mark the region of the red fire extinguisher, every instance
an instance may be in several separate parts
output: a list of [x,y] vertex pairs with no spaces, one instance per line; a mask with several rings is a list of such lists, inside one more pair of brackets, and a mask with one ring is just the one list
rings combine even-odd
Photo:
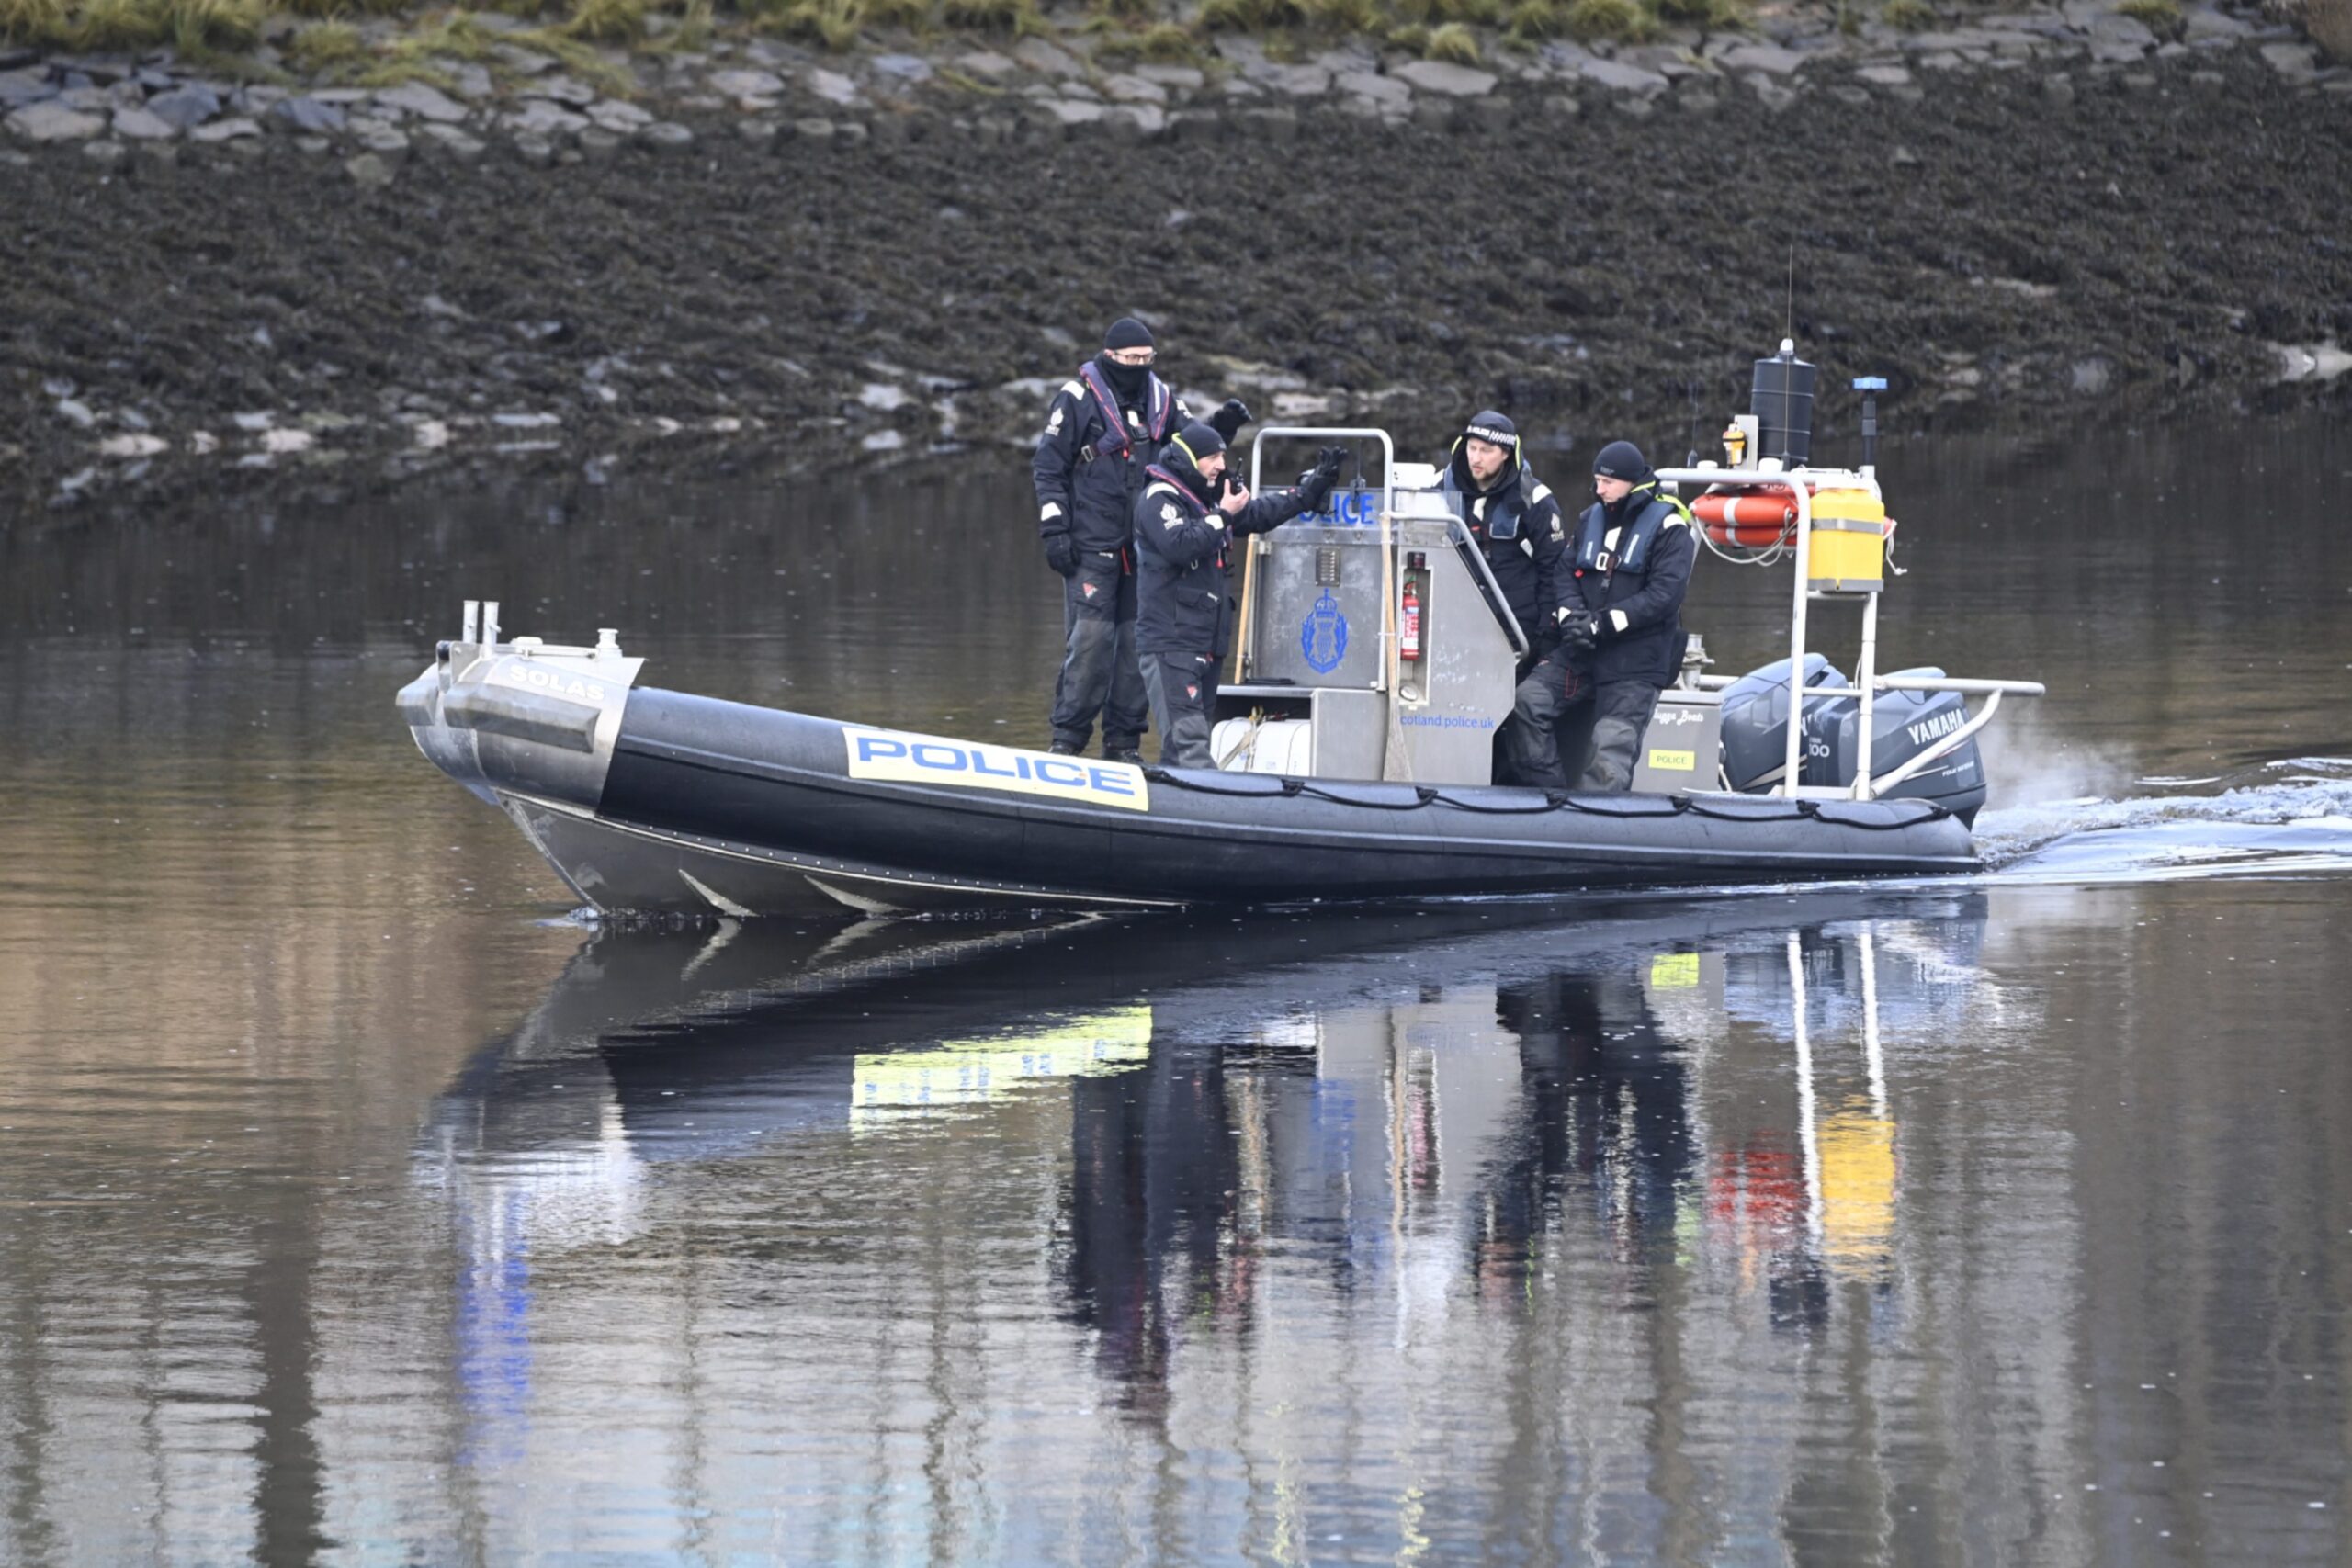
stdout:
[[1421,656],[1421,625],[1420,604],[1416,582],[1408,577],[1402,592],[1398,655],[1404,661],[1419,661]]

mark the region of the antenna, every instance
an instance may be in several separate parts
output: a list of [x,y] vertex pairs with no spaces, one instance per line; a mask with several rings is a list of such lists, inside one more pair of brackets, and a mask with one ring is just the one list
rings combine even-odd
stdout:
[[1787,309],[1783,337],[1793,339],[1793,295],[1794,243],[1792,239],[1789,245],[1787,293]]

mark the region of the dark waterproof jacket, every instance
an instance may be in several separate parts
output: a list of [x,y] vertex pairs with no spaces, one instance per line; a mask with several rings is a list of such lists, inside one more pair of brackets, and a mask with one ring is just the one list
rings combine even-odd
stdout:
[[1566,525],[1555,496],[1514,453],[1488,488],[1481,491],[1470,475],[1462,440],[1457,440],[1442,477],[1442,492],[1479,544],[1504,598],[1532,647],[1543,642],[1554,625],[1555,609],[1575,603],[1567,585]]
[[1136,646],[1140,652],[1204,654],[1222,660],[1231,649],[1235,612],[1228,565],[1239,536],[1266,532],[1299,515],[1305,507],[1296,489],[1258,494],[1238,513],[1227,518],[1207,500],[1212,487],[1173,449],[1150,469],[1150,481],[1135,507],[1134,525],[1138,572]]
[[1079,550],[1114,554],[1126,550],[1136,499],[1146,484],[1145,470],[1171,432],[1181,429],[1189,417],[1183,402],[1156,374],[1148,375],[1137,410],[1124,410],[1096,361],[1090,361],[1057,392],[1033,457],[1033,477],[1038,506],[1040,537],[1068,531]]
[[1595,502],[1581,517],[1568,562],[1573,602],[1595,612],[1601,621],[1598,651],[1579,661],[1597,683],[1633,680],[1665,688],[1677,678],[1686,645],[1679,615],[1699,546],[1689,513],[1677,500],[1660,495],[1654,478],[1640,482],[1614,507]]

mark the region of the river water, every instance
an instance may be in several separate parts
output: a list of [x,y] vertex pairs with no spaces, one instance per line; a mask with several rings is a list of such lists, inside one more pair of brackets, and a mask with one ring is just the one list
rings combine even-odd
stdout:
[[[8,1562],[2341,1562],[2352,1556],[2352,807],[2350,438],[2313,422],[2051,440],[1898,443],[1884,456],[1906,576],[1887,595],[1888,661],[2049,682],[1990,748],[1989,873],[1926,886],[1140,919],[896,922],[600,934],[510,827],[419,759],[390,705],[469,595],[503,598],[506,628],[571,641],[614,625],[657,684],[1012,743],[1039,743],[1059,626],[1054,581],[1034,558],[1018,456],[816,493],[756,483],[489,486],[295,504],[220,501],[133,519],[32,514],[0,535],[0,1560]],[[1770,660],[1787,578],[1702,562],[1690,615],[1724,669]],[[1849,653],[1852,623],[1826,611],[1818,647]]]

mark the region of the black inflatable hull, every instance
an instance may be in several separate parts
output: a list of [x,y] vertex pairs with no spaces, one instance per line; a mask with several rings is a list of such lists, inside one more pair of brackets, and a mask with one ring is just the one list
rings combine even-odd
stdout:
[[[628,691],[594,800],[533,785],[534,742],[518,728],[481,746],[480,790],[499,799],[582,897],[606,910],[784,915],[821,904],[879,911],[995,906],[1144,907],[1564,893],[1630,886],[1679,886],[1962,872],[1975,866],[1966,827],[1925,802],[1794,802],[1754,796],[1554,795],[1525,789],[1287,780],[1256,774],[1133,769],[887,730],[654,689]],[[446,745],[420,728],[419,743],[455,774]],[[564,757],[551,778],[572,781],[580,758]],[[413,723],[430,704],[402,694]]]

